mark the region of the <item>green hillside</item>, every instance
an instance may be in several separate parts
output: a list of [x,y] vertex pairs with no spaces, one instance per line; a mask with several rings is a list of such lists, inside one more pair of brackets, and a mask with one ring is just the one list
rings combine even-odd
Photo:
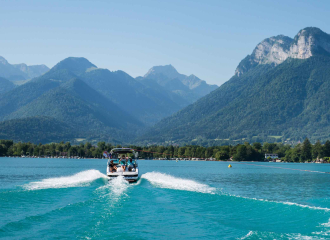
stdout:
[[316,55],[304,60],[298,59],[289,59],[276,67],[269,65],[259,65],[239,77],[235,76],[219,88],[200,100],[161,122],[140,139],[149,141],[160,142],[168,141],[189,142],[195,139],[228,139],[232,140],[241,139],[248,141],[258,140],[260,141],[269,139],[269,136],[277,136],[274,141],[290,139],[303,140],[306,136],[313,140],[330,138],[330,112],[329,107],[330,93],[330,57],[326,55]]
[[[78,138],[82,138],[90,140],[125,141],[131,141],[136,135],[137,131],[145,126],[130,113],[130,109],[120,107],[97,91],[92,88],[82,81],[78,79],[75,73],[89,69],[94,66],[85,59],[74,59],[69,58],[61,62],[45,74],[4,94],[0,95],[0,120],[5,121],[17,119],[29,119],[32,117],[47,117],[63,123],[71,129],[69,135],[71,139]],[[52,141],[52,134],[48,139],[46,134],[44,141]],[[32,136],[31,139],[40,139],[36,136]],[[10,139],[10,131],[7,135]],[[20,130],[21,125],[17,125]]]
[[122,71],[118,71],[112,72],[106,69],[95,69],[79,75],[80,78],[84,80],[87,84],[104,95],[105,96],[126,109],[141,121],[148,125],[153,124],[159,121],[163,118],[170,115],[188,105],[188,102],[179,96],[159,86],[153,85],[146,85],[141,83]]
[[3,94],[11,90],[15,87],[15,84],[14,84],[8,80],[4,78],[0,77],[0,94]]
[[123,140],[133,136],[138,128],[143,126],[140,122],[130,115],[123,111],[116,105],[88,86],[82,81],[77,79],[73,79],[57,87],[46,92],[39,97],[6,116],[5,120],[38,116],[45,116],[50,117],[65,123],[75,130],[75,137],[97,137],[103,133],[107,133],[112,138]]
[[0,122],[0,139],[11,139],[17,142],[20,141],[25,142],[42,143],[57,142],[71,140],[74,136],[73,129],[64,123],[60,121],[53,118],[45,117],[31,117],[29,118],[23,118]]

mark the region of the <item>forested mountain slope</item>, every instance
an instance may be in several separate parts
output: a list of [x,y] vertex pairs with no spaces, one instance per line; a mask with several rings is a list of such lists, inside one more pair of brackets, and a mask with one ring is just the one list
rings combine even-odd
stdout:
[[[140,139],[149,142],[163,142],[167,141],[182,142],[191,142],[199,139],[214,140],[241,140],[252,141],[256,140],[263,141],[273,139],[272,141],[301,140],[308,136],[311,140],[330,138],[330,111],[329,107],[330,95],[330,55],[324,42],[328,38],[319,38],[320,32],[311,27],[299,32],[292,44],[284,48],[291,57],[287,57],[285,61],[275,64],[269,54],[259,54],[270,61],[261,60],[246,71],[235,75],[230,80],[208,95],[170,117],[163,120]],[[294,55],[296,43],[300,49],[304,49],[308,54]],[[303,47],[297,38],[308,38]],[[314,36],[315,32],[319,35]]]
[[71,127],[60,121],[53,118],[45,117],[35,117],[15,119],[11,120],[5,121],[0,122],[0,139],[10,139],[16,142],[23,141],[21,142],[47,143],[51,141],[58,142],[64,141],[68,141],[72,140],[75,136],[75,131]]
[[159,121],[163,118],[170,115],[188,105],[188,102],[179,96],[159,86],[148,86],[143,84],[136,80],[126,73],[122,71],[118,71],[112,72],[106,69],[92,69],[94,70],[87,71],[79,75],[87,84],[128,111],[133,115],[146,124],[153,124]]
[[15,87],[15,84],[14,84],[8,80],[4,78],[0,77],[0,94],[3,94],[11,90]]
[[[144,125],[134,117],[97,91],[93,89],[81,80],[77,79],[76,73],[94,66],[84,59],[80,59],[81,64],[67,59],[67,67],[63,67],[63,62],[60,63],[44,75],[14,89],[0,96],[0,119],[5,120],[22,119],[20,118],[30,119],[33,117],[47,117],[62,122],[71,129],[70,134],[66,135],[75,138],[101,139],[111,141],[116,140],[123,141],[134,137],[138,129]],[[10,121],[10,126],[15,129],[14,125],[17,124],[18,129],[21,129],[21,121]],[[53,141],[56,134],[51,134],[48,140]],[[37,138],[31,136],[32,140]]]

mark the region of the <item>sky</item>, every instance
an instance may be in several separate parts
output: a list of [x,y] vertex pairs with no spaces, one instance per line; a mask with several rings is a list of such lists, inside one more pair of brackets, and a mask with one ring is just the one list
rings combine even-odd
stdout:
[[292,38],[303,28],[312,26],[317,27],[330,34],[330,1],[279,0],[275,1],[265,0],[224,0],[183,1],[177,0],[158,1],[154,0],[110,1],[58,0],[54,1],[14,0],[8,1],[0,0],[0,55],[7,59],[11,63],[25,63],[29,65],[42,64],[52,67],[60,61],[68,57],[84,57],[100,68],[106,68],[112,71],[122,70],[134,77],[142,76],[153,66],[172,64],[179,72],[188,75],[193,74],[211,84],[221,85],[232,77],[237,66],[242,59],[252,52],[256,45],[264,39],[276,35],[283,34]]

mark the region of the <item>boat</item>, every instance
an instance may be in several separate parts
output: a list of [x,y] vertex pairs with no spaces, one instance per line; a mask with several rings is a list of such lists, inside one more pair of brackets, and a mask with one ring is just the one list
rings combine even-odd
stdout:
[[[107,166],[107,175],[109,179],[109,180],[113,179],[117,177],[122,177],[127,181],[130,183],[136,182],[138,180],[139,176],[139,169],[137,161],[138,155],[138,154],[134,149],[128,148],[115,148],[110,151],[110,153],[104,152],[103,155],[108,157],[109,158]],[[113,161],[113,163],[116,167],[116,169],[114,169],[111,173],[110,166],[110,162]],[[122,165],[126,168],[124,172]],[[124,162],[124,164],[121,163]]]

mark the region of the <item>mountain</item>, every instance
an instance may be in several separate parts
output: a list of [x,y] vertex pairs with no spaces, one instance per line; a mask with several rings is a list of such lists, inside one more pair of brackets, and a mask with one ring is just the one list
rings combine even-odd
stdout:
[[85,81],[90,86],[120,106],[121,106],[141,121],[148,125],[153,124],[181,109],[189,104],[185,99],[167,90],[156,84],[152,86],[147,84],[143,84],[122,71],[118,71],[112,72],[106,69],[91,69],[79,75],[81,79]]
[[49,68],[45,65],[33,65],[27,66],[26,64],[22,63],[20,64],[13,64],[14,67],[18,69],[22,72],[26,74],[26,78],[29,79],[31,79],[40,76],[49,70]]
[[[86,59],[71,59],[67,59],[67,67],[63,67],[63,61],[45,74],[0,96],[0,120],[7,124],[13,126],[17,125],[18,129],[21,129],[21,122],[13,121],[19,119],[30,119],[34,117],[46,117],[63,123],[71,129],[69,135],[71,138],[83,138],[104,140],[111,141],[116,140],[120,141],[132,139],[138,130],[143,127],[143,124],[116,104],[89,86],[83,81],[78,78],[73,72],[77,73],[82,69],[89,68]],[[53,141],[56,134],[44,139],[49,141]],[[31,139],[36,139],[39,137],[31,135]]]
[[0,77],[6,78],[7,79],[11,81],[15,81],[31,79],[35,77],[37,77],[43,74],[49,70],[48,66],[42,65],[36,65],[28,66],[25,64],[11,64],[4,58],[0,56]]
[[50,71],[51,72],[64,71],[64,70],[74,74],[78,76],[79,75],[84,73],[89,70],[97,68],[97,67],[85,58],[81,57],[69,57],[61,61],[53,67]]
[[283,36],[273,37],[258,44],[253,53],[243,60],[239,65],[234,76],[224,84],[214,91],[170,117],[166,118],[157,124],[138,140],[147,142],[160,143],[171,141],[179,143],[187,143],[209,141],[298,141],[308,137],[313,140],[319,139],[324,140],[330,138],[330,110],[329,106],[330,94],[330,42],[329,35],[316,28],[305,28],[298,33],[293,40]]
[[37,116],[45,116],[54,118],[63,122],[75,129],[77,134],[79,133],[78,137],[98,137],[106,132],[111,138],[121,140],[130,135],[125,130],[127,129],[136,130],[143,125],[136,120],[131,116],[122,110],[116,105],[91,88],[82,81],[78,79],[72,79],[66,83],[45,93],[33,101],[16,111],[7,116],[6,119],[13,119]]
[[143,83],[147,80],[152,80],[156,82],[161,86],[170,91],[182,97],[190,103],[194,102],[198,99],[204,96],[214,90],[219,86],[215,85],[210,85],[205,82],[194,75],[187,76],[183,74],[178,73],[178,71],[171,65],[167,65],[163,66],[157,66],[153,67],[142,77],[136,78]]
[[330,53],[330,35],[317,28],[313,27],[309,27],[302,30],[292,39],[283,35],[267,38],[257,45],[253,52],[241,61],[236,70],[235,75],[239,76],[248,71],[254,67],[261,64],[270,64],[276,66],[282,63],[288,58],[306,59],[310,57],[315,54]]
[[240,62],[235,72],[235,75],[239,76],[260,64],[269,64],[275,66],[281,63],[287,59],[289,55],[290,46],[293,41],[294,40],[283,35],[279,35],[274,37],[268,38],[259,43],[254,50],[251,55],[249,55]]
[[0,77],[0,94],[1,94],[5,93],[9,91],[15,87],[15,84],[14,84],[8,80],[4,78]]
[[62,79],[65,74],[69,74],[65,79],[70,79],[75,76],[82,80],[94,89],[127,111],[136,118],[145,124],[151,125],[181,109],[189,104],[186,100],[177,95],[158,86],[151,87],[141,83],[123,71],[116,71],[112,72],[107,69],[101,69],[96,66],[84,58],[77,58],[71,57],[65,59],[57,64],[48,72],[45,75],[51,74],[53,79],[55,74],[60,73]]

